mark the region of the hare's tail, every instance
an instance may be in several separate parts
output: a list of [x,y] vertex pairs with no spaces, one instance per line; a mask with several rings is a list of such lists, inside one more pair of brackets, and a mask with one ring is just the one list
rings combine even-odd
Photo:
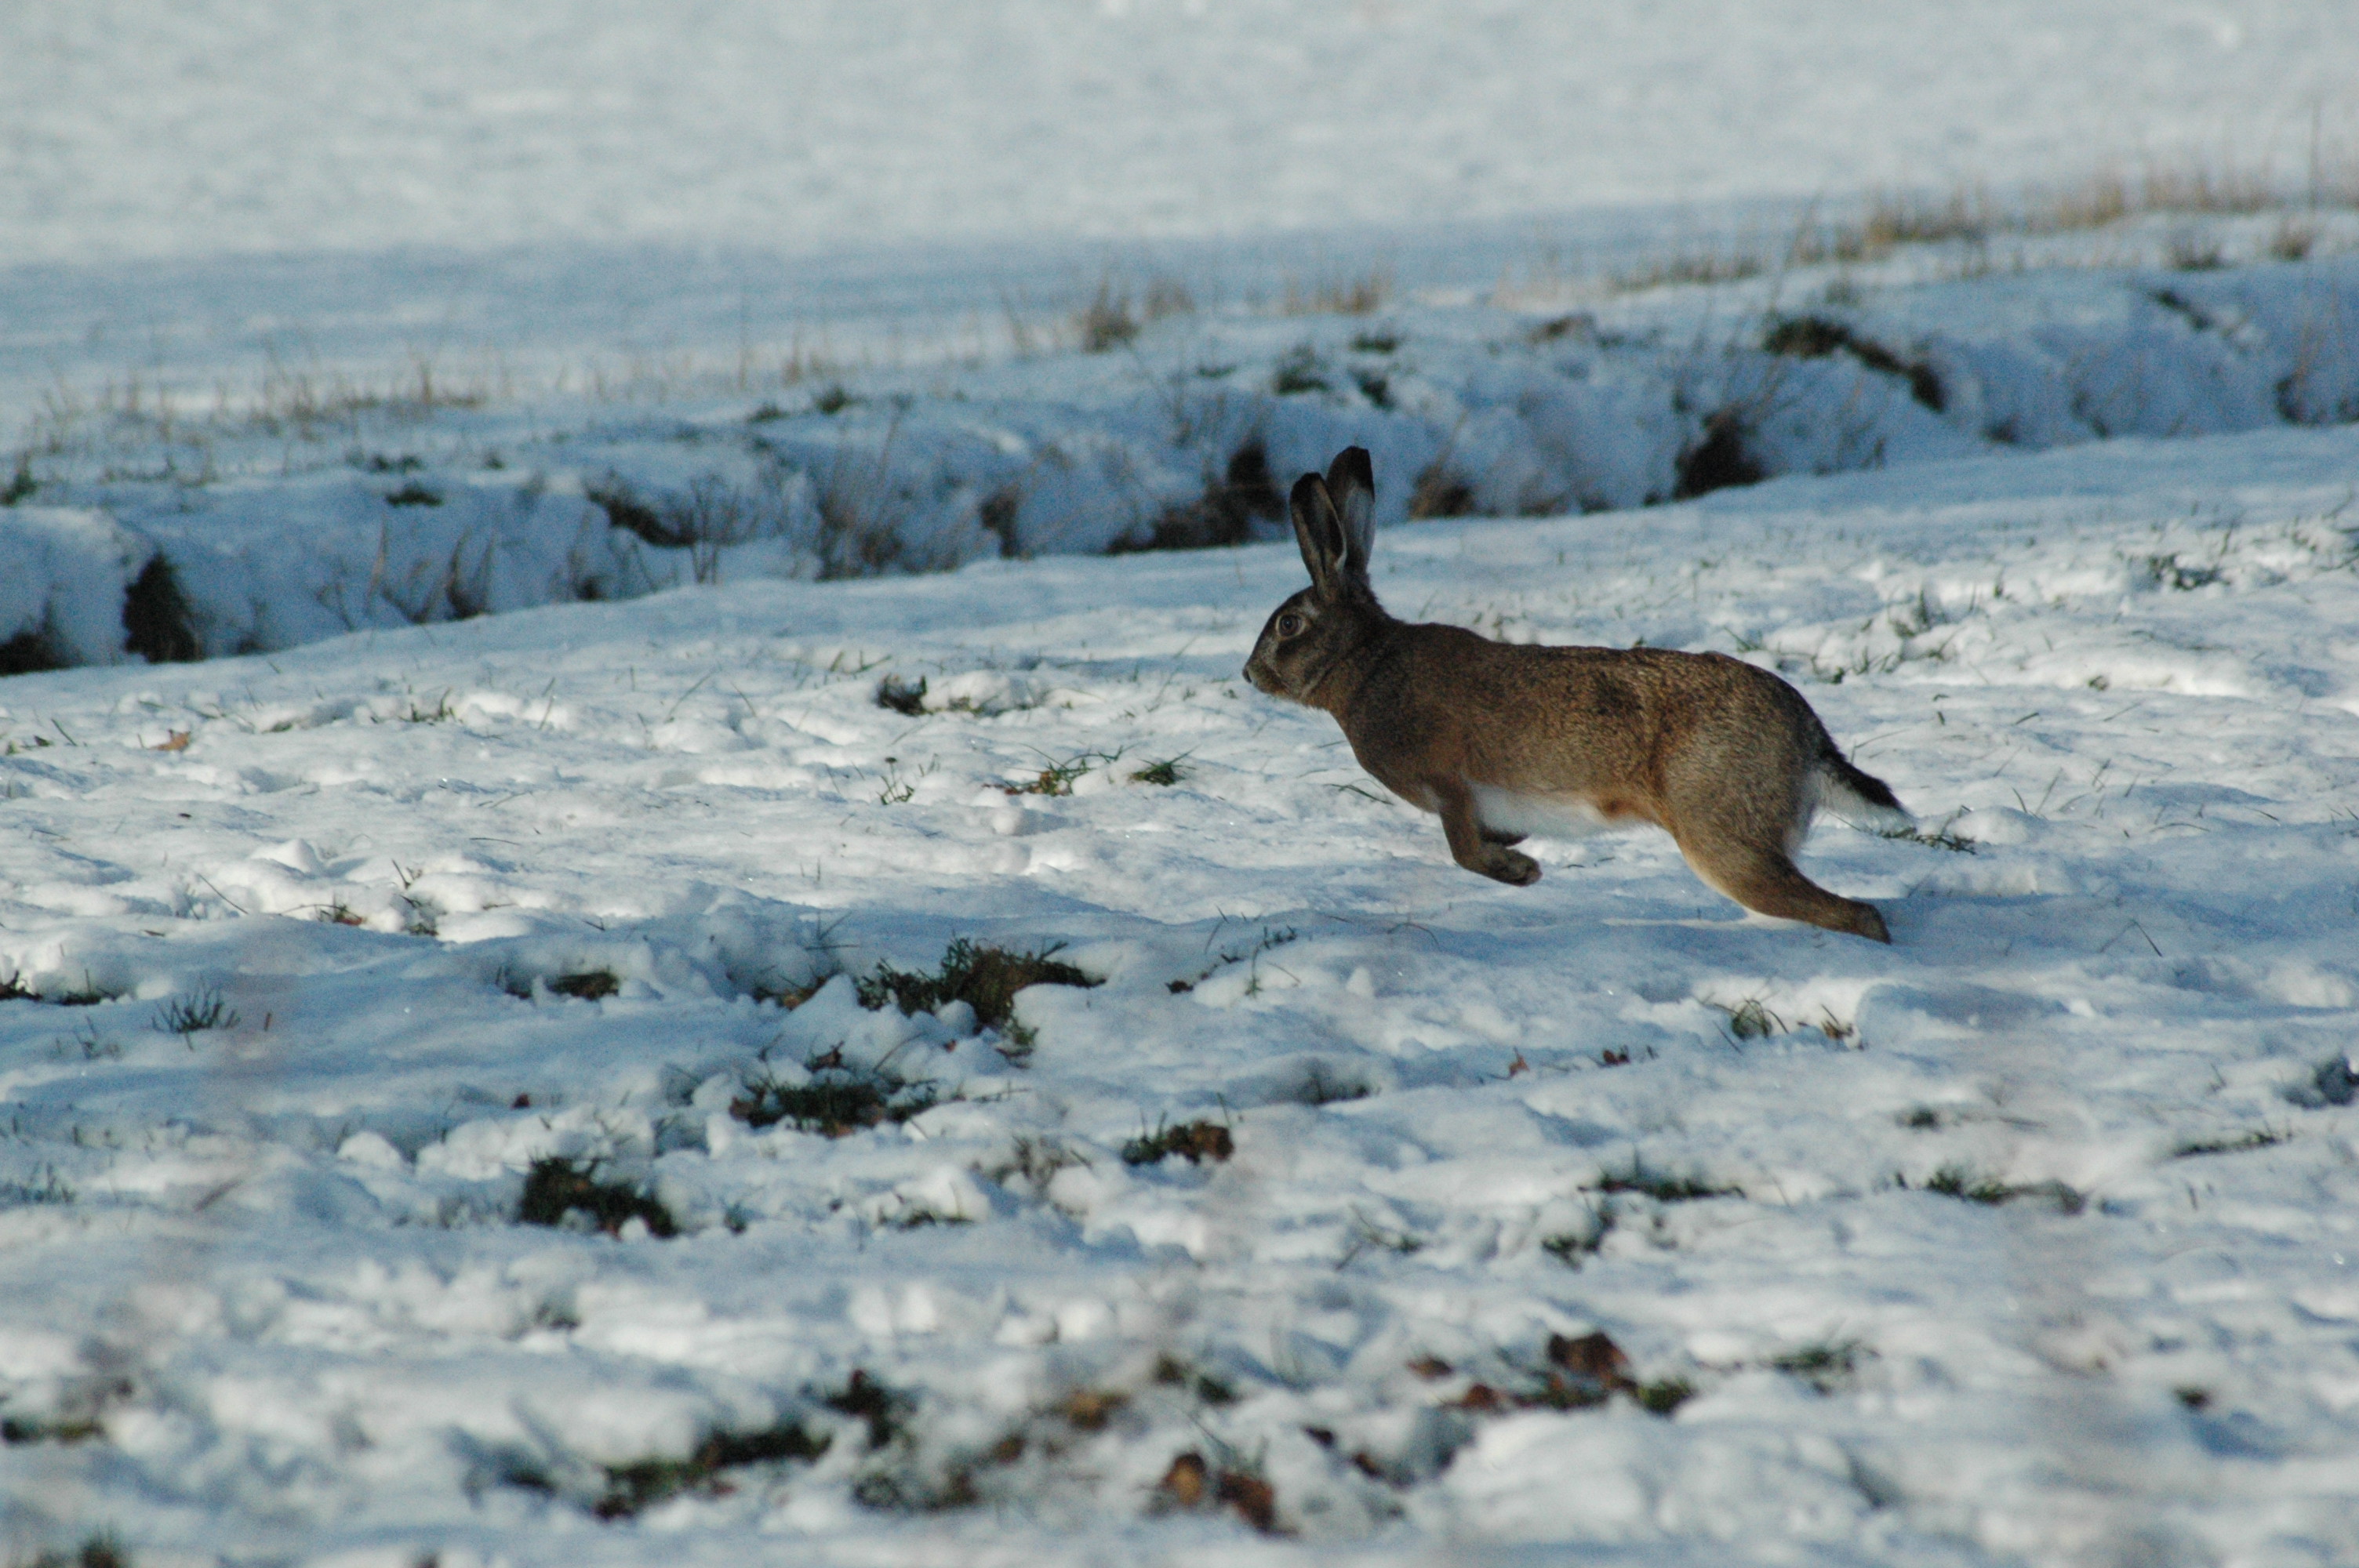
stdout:
[[1903,807],[1886,784],[1862,770],[1844,758],[1831,739],[1823,738],[1817,771],[1821,804],[1843,818],[1866,827],[1904,828],[1913,825],[1915,817]]

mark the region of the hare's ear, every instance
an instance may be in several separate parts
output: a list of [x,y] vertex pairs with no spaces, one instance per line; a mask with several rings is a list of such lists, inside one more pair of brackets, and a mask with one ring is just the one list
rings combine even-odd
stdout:
[[1334,459],[1324,483],[1342,523],[1346,544],[1345,568],[1349,575],[1365,584],[1372,555],[1374,492],[1372,465],[1366,449],[1355,446],[1345,449]]
[[1346,580],[1348,545],[1344,528],[1321,476],[1314,472],[1302,475],[1294,485],[1289,501],[1289,511],[1303,560],[1311,579],[1314,592],[1321,599],[1335,599]]

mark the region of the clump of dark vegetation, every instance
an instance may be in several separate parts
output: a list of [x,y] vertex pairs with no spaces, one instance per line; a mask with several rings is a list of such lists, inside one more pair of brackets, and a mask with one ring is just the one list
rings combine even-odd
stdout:
[[1818,1341],[1772,1357],[1768,1364],[1774,1369],[1801,1380],[1821,1394],[1831,1393],[1848,1383],[1862,1361],[1873,1358],[1875,1353],[1853,1339]]
[[1238,545],[1249,542],[1256,521],[1278,522],[1287,516],[1287,500],[1277,485],[1261,438],[1250,437],[1233,452],[1220,478],[1207,476],[1203,492],[1198,500],[1167,508],[1156,518],[1144,540],[1128,534],[1107,547],[1109,555],[1152,550],[1207,548]]
[[1234,1154],[1234,1145],[1230,1128],[1220,1123],[1201,1119],[1172,1126],[1159,1121],[1154,1130],[1126,1142],[1119,1155],[1125,1164],[1136,1166],[1158,1163],[1174,1154],[1186,1158],[1191,1164],[1225,1162]]
[[1729,1033],[1738,1041],[1770,1037],[1785,1032],[1788,1026],[1781,1017],[1767,1008],[1761,1000],[1755,998],[1733,1004],[1711,1002],[1705,1004],[1727,1015]]
[[1915,843],[1953,853],[1974,854],[1979,853],[1979,843],[1946,826],[1930,830],[1915,826],[1877,830],[1878,836],[1885,838]]
[[60,1415],[46,1418],[12,1416],[0,1420],[0,1441],[11,1445],[49,1443],[71,1445],[104,1436],[104,1425],[93,1415]]
[[874,700],[877,707],[910,717],[921,717],[924,712],[923,700],[929,689],[926,677],[920,676],[913,681],[898,676],[888,675],[881,678],[875,689]]
[[[1540,1409],[1569,1411],[1600,1408],[1619,1394],[1655,1414],[1668,1416],[1696,1391],[1687,1379],[1676,1376],[1647,1381],[1637,1379],[1628,1356],[1603,1330],[1581,1336],[1551,1336],[1546,1346],[1546,1367],[1506,1388],[1477,1380],[1451,1403],[1473,1414],[1500,1414],[1517,1410]],[[1422,1377],[1450,1376],[1449,1365],[1429,1357],[1411,1366]]]
[[935,1012],[954,1001],[966,1001],[982,1025],[1005,1031],[1013,1023],[1015,996],[1027,987],[1045,984],[1093,988],[1103,982],[1054,956],[1065,944],[1054,942],[1032,951],[1020,951],[961,937],[950,942],[937,972],[902,970],[882,960],[871,974],[855,981],[861,1006],[875,1011],[892,1001],[905,1013]]
[[1593,1190],[1608,1194],[1636,1193],[1664,1203],[1745,1195],[1740,1188],[1715,1186],[1693,1176],[1675,1176],[1649,1170],[1634,1153],[1629,1169],[1623,1173],[1603,1172]]
[[1717,490],[1759,483],[1766,476],[1766,470],[1748,450],[1746,425],[1743,416],[1736,409],[1722,409],[1704,418],[1700,438],[1683,452],[1678,461],[1674,500],[1692,499]]
[[599,968],[563,976],[546,981],[548,989],[558,994],[583,1000],[599,1000],[617,994],[621,983],[610,969]]
[[518,1206],[518,1223],[553,1227],[561,1225],[570,1212],[580,1211],[607,1235],[619,1235],[625,1224],[636,1217],[643,1222],[651,1235],[667,1238],[677,1235],[677,1223],[669,1209],[652,1195],[622,1182],[600,1180],[596,1173],[601,1162],[550,1155],[533,1160]]
[[1150,1372],[1151,1379],[1159,1386],[1180,1390],[1206,1405],[1217,1408],[1234,1403],[1238,1396],[1235,1390],[1228,1381],[1172,1354],[1167,1353],[1158,1356]]
[[[1955,1164],[1940,1167],[1923,1184],[1922,1190],[1992,1206],[2025,1199],[2037,1199],[2052,1203],[2060,1214],[2071,1215],[2081,1213],[2087,1200],[2079,1191],[2061,1182],[2054,1180],[2015,1185]],[[1903,1178],[1896,1178],[1896,1184],[1905,1189],[1908,1184]]]
[[1214,962],[1198,972],[1194,977],[1176,979],[1167,983],[1167,991],[1175,995],[1187,993],[1223,968],[1238,962],[1257,961],[1261,954],[1297,940],[1298,933],[1294,928],[1265,927],[1256,943],[1222,950],[1216,956]]
[[5,486],[0,486],[0,507],[14,507],[33,497],[38,492],[39,484],[31,472],[29,451],[20,451],[12,475]]
[[438,507],[443,504],[443,495],[418,481],[412,480],[385,496],[387,504],[395,507],[419,506]]
[[71,661],[60,647],[46,620],[42,624],[17,633],[0,643],[0,676],[36,673],[70,667]]
[[815,1056],[805,1065],[809,1076],[803,1082],[788,1084],[770,1076],[748,1080],[728,1107],[733,1117],[757,1130],[783,1122],[833,1139],[881,1124],[905,1122],[940,1102],[940,1090],[929,1082],[904,1078],[886,1065],[846,1065],[839,1047]]
[[827,1408],[864,1422],[866,1444],[871,1451],[882,1449],[907,1433],[907,1419],[916,1406],[913,1398],[869,1376],[864,1369],[853,1369],[844,1388],[821,1399]]
[[1128,776],[1133,782],[1166,787],[1175,785],[1187,774],[1183,765],[1185,757],[1175,757],[1150,762],[1131,772]]
[[1559,1233],[1543,1238],[1539,1243],[1541,1249],[1569,1268],[1578,1269],[1583,1260],[1596,1253],[1615,1227],[1618,1217],[1610,1204],[1595,1208],[1591,1225],[1585,1231]]
[[1386,330],[1376,330],[1356,333],[1350,341],[1350,348],[1356,352],[1378,354],[1390,354],[1398,348],[1401,339],[1397,332]]
[[80,1546],[70,1552],[46,1548],[26,1562],[26,1568],[132,1568],[133,1560],[111,1531],[100,1530],[86,1537]]
[[1101,353],[1131,342],[1141,330],[1126,291],[1117,295],[1110,279],[1102,280],[1093,297],[1076,314],[1075,324],[1083,352]]
[[169,560],[159,552],[152,556],[125,590],[121,618],[125,633],[125,650],[140,655],[150,663],[195,662],[204,657],[201,643],[194,629],[194,616]]
[[2230,1138],[2193,1141],[2180,1144],[2173,1152],[2173,1158],[2199,1157],[2248,1152],[2289,1141],[2292,1136],[2290,1130],[2257,1128]]
[[116,1000],[122,993],[108,990],[92,979],[88,971],[84,970],[81,985],[54,994],[42,993],[38,999],[48,1004],[70,1007],[92,1007]]
[[1413,484],[1407,513],[1411,521],[1466,516],[1475,513],[1478,499],[1473,485],[1445,460],[1438,460],[1419,472]]
[[199,1032],[236,1027],[241,1021],[240,1014],[227,1007],[218,990],[208,989],[188,997],[172,999],[159,1009],[156,1018],[156,1027],[160,1032],[186,1036]]
[[1281,358],[1274,369],[1271,384],[1273,392],[1280,396],[1332,390],[1325,368],[1311,345],[1305,343],[1297,346]]
[[21,971],[11,969],[4,979],[0,979],[0,1001],[22,1000],[41,1000],[39,995],[23,983]]
[[2190,591],[2223,581],[2223,573],[2219,566],[2186,565],[2174,554],[2149,556],[2145,563],[2147,579],[2150,585],[2178,591]]
[[1908,384],[1913,397],[1930,411],[1940,414],[1946,406],[1946,395],[1937,373],[1929,363],[1906,362],[1881,345],[1858,335],[1843,323],[1822,316],[1810,315],[1778,319],[1765,335],[1763,348],[1771,354],[1805,359],[1828,357],[1841,351],[1871,371],[1901,378]]
[[600,1519],[627,1519],[679,1495],[727,1496],[734,1487],[726,1472],[753,1465],[817,1461],[832,1444],[828,1434],[809,1433],[799,1422],[789,1420],[767,1428],[747,1432],[712,1431],[688,1456],[646,1459],[621,1465],[603,1466],[606,1486],[591,1510]]

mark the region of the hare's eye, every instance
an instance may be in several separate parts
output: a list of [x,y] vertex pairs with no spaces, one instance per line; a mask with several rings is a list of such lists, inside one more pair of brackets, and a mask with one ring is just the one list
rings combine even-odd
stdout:
[[1289,612],[1279,616],[1277,622],[1277,628],[1281,635],[1289,636],[1297,634],[1302,630],[1304,622],[1299,614]]

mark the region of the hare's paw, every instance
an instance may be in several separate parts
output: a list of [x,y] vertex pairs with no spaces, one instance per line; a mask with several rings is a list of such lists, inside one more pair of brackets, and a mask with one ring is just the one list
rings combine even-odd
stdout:
[[1493,845],[1483,864],[1475,868],[1485,875],[1511,885],[1529,885],[1540,879],[1541,870],[1538,862],[1530,857],[1516,850]]

